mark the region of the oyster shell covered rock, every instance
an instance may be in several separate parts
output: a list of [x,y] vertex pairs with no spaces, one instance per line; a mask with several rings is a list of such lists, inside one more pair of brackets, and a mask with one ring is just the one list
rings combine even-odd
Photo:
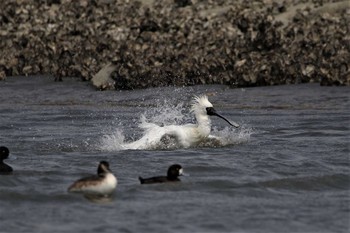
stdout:
[[165,0],[161,1],[109,0],[94,1],[82,0],[3,0],[0,15],[0,80],[7,76],[24,75],[51,74],[59,81],[64,77],[79,77],[83,80],[88,80],[99,89],[131,89],[173,85],[180,86],[202,84],[224,84],[236,87],[318,82],[322,85],[350,85],[350,7],[348,1],[314,0],[287,0],[283,1],[265,0],[261,1],[199,0]]

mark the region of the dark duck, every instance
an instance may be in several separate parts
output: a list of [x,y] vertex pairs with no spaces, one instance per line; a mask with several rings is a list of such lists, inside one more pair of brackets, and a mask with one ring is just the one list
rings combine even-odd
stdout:
[[3,160],[7,159],[9,155],[9,153],[10,153],[8,148],[3,146],[1,146],[0,149],[0,174],[7,174],[12,173],[13,170],[12,167],[11,167],[3,162]]
[[140,177],[139,178],[141,184],[149,184],[158,183],[171,182],[175,182],[180,181],[179,176],[183,175],[183,170],[181,166],[182,165],[176,164],[169,166],[167,173],[167,176],[157,176],[148,178],[144,178]]

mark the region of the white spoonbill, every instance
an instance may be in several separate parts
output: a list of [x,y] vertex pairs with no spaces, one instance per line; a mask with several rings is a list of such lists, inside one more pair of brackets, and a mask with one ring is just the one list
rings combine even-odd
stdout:
[[141,123],[140,127],[145,130],[144,136],[139,139],[139,140],[129,143],[123,145],[124,149],[146,149],[156,147],[163,139],[167,137],[175,139],[177,144],[181,147],[186,148],[198,145],[201,142],[209,138],[217,138],[210,135],[211,129],[211,123],[210,116],[217,116],[223,119],[232,126],[239,127],[238,123],[231,122],[216,112],[216,111],[213,107],[212,103],[210,103],[206,94],[201,96],[195,96],[192,102],[191,110],[194,114],[197,122],[196,124],[172,125],[159,126],[153,123],[146,122],[144,115],[141,119],[142,123]]

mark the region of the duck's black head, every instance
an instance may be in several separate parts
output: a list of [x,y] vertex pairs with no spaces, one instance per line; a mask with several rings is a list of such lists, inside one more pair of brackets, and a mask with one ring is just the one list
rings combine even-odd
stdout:
[[177,179],[177,177],[182,175],[183,170],[181,166],[182,165],[176,164],[172,165],[171,165],[168,170],[167,175],[168,179]]
[[0,159],[1,161],[8,158],[9,154],[9,149],[7,147],[1,146],[0,149]]
[[109,165],[109,163],[105,161],[100,161],[99,166],[98,164],[98,169],[97,171],[98,175],[101,175],[107,172],[110,172]]

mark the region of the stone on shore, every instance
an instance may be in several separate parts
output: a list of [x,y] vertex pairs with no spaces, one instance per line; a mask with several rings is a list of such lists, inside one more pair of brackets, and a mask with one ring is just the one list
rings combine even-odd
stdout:
[[92,83],[97,89],[102,90],[110,89],[114,89],[115,85],[115,81],[111,78],[111,74],[116,70],[117,66],[110,63],[103,67],[99,72],[95,74],[91,80]]

